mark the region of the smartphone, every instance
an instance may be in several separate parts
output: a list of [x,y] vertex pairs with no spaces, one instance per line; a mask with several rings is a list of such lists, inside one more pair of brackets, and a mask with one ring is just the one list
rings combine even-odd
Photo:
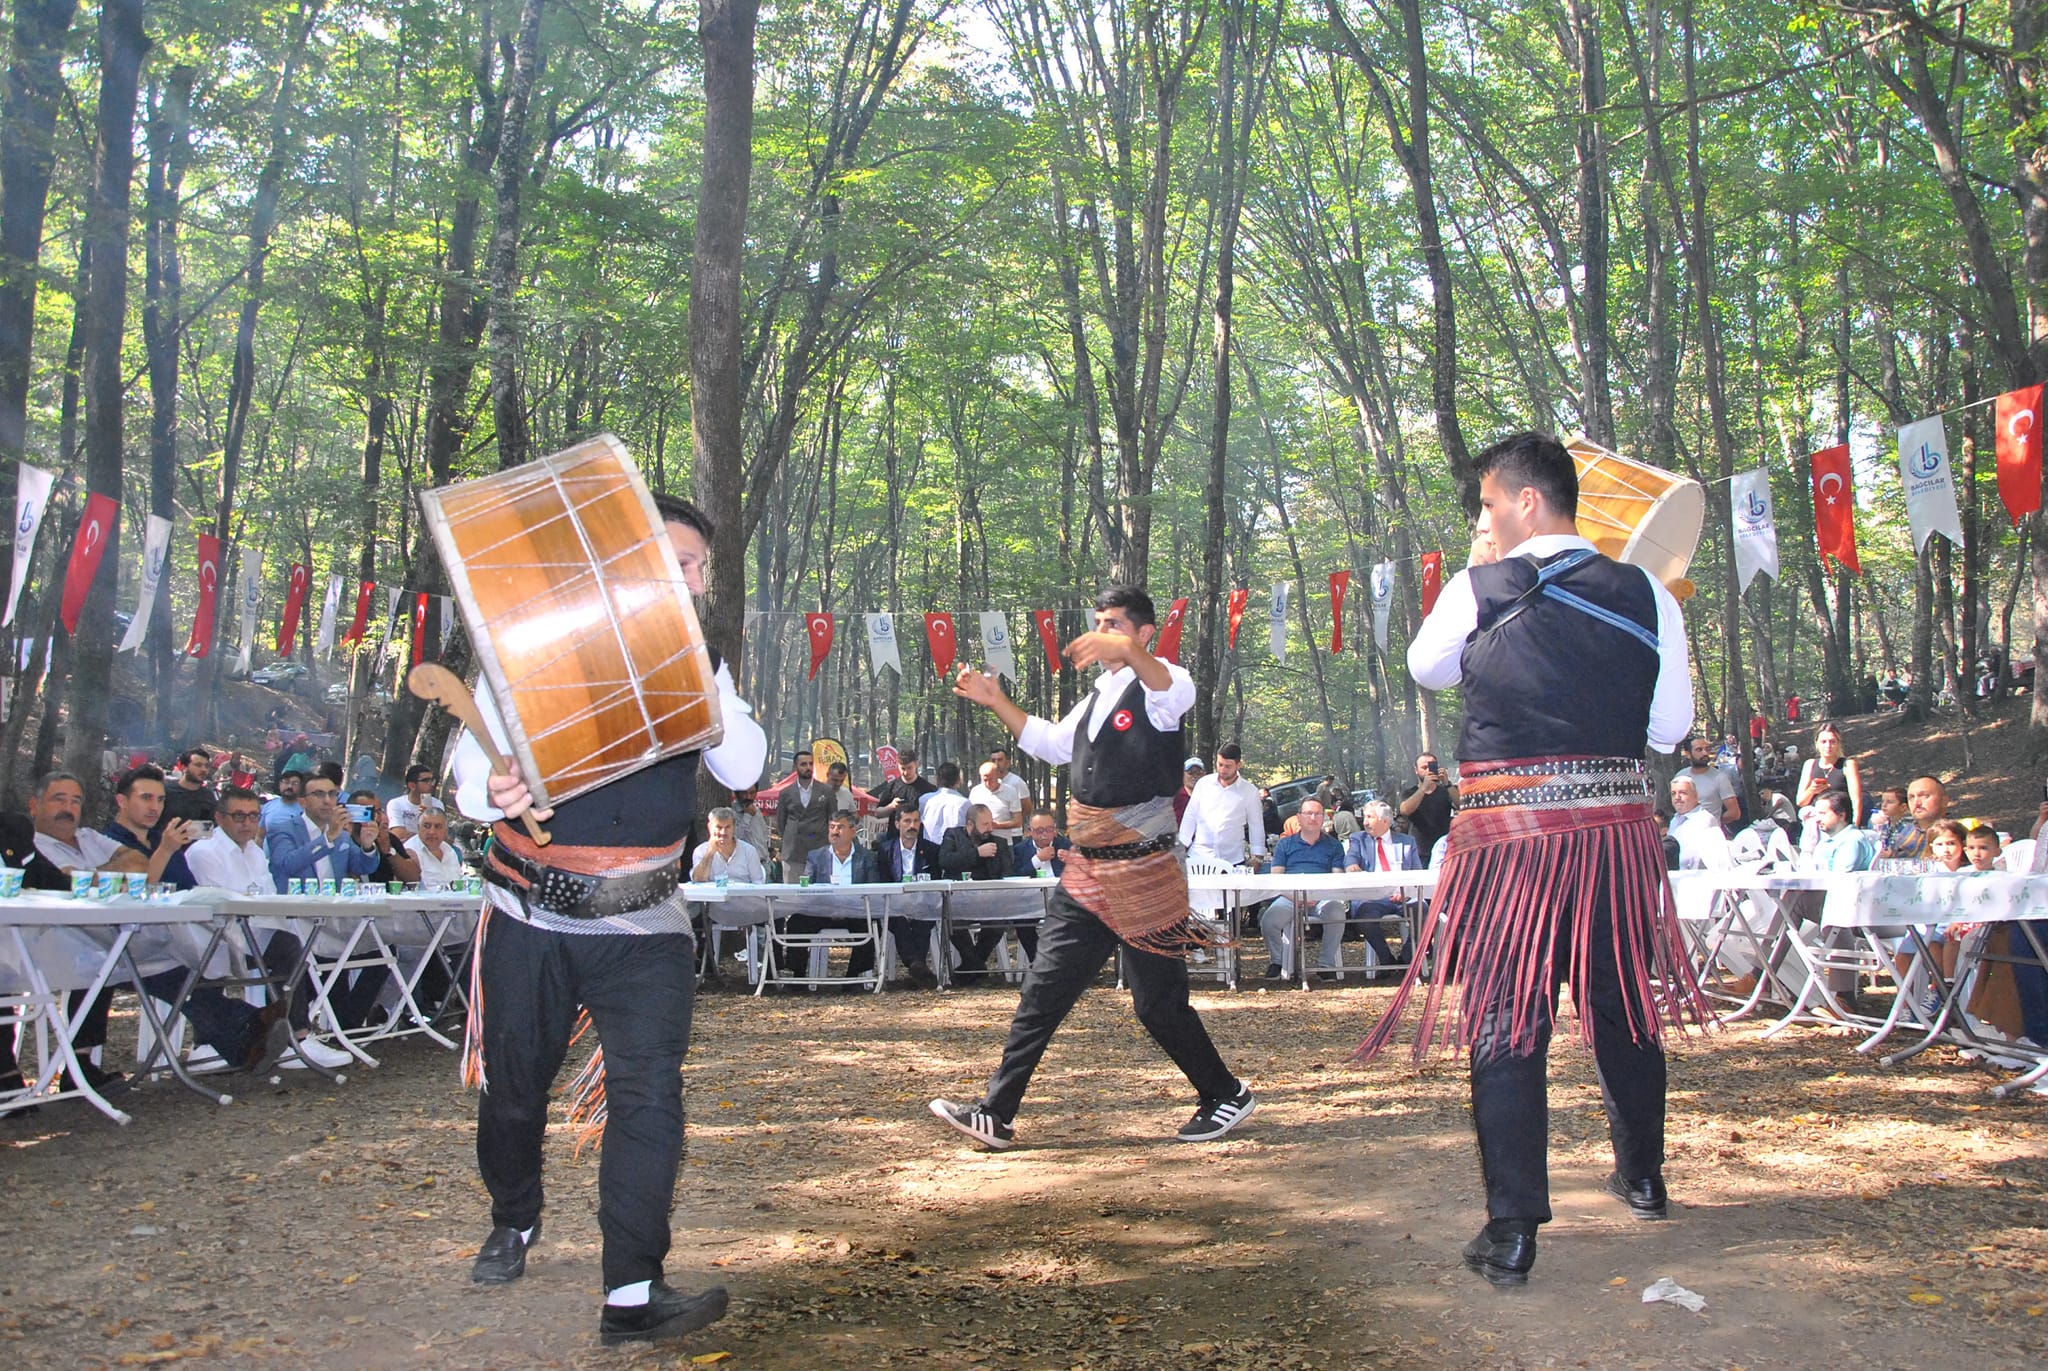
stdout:
[[376,817],[374,806],[359,804],[347,804],[345,809],[351,822],[359,824],[373,822]]
[[199,841],[209,837],[214,828],[214,824],[208,820],[198,819],[186,820],[185,829],[190,841]]

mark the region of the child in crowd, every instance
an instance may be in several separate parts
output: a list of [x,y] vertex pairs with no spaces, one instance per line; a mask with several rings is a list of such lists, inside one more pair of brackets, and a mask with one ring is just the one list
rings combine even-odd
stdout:
[[1871,825],[1881,857],[1890,857],[1901,839],[1906,837],[1913,824],[1904,787],[1894,786],[1880,791],[1877,813],[1873,817]]

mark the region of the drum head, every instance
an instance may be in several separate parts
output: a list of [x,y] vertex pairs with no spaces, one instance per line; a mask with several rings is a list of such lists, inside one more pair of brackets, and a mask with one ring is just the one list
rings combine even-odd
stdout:
[[544,459],[479,480],[421,493],[429,521],[482,668],[524,776],[539,805],[559,803],[664,758],[715,743],[722,735],[714,673],[697,618],[662,522],[622,444],[606,434]]

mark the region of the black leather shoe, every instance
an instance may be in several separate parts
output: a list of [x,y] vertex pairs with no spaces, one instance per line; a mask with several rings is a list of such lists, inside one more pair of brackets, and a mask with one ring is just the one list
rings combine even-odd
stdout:
[[520,1230],[509,1226],[494,1227],[482,1246],[473,1265],[471,1279],[476,1284],[507,1284],[521,1277],[524,1271],[527,1249],[540,1239],[541,1221],[536,1219],[527,1238],[521,1239]]
[[1496,1222],[1491,1222],[1462,1250],[1465,1266],[1479,1273],[1495,1286],[1520,1286],[1526,1284],[1536,1255],[1536,1238],[1533,1230],[1526,1233],[1511,1230]]
[[[131,1082],[125,1073],[104,1069],[81,1057],[80,1062],[81,1074],[85,1083],[103,1097],[124,1092],[130,1088]],[[59,1076],[58,1091],[75,1091],[78,1087],[67,1070]]]
[[1625,1180],[1616,1171],[1606,1179],[1604,1189],[1611,1195],[1624,1201],[1635,1219],[1648,1221],[1663,1220],[1669,1218],[1668,1197],[1663,1179],[1658,1175],[1639,1180]]
[[649,1302],[645,1306],[622,1307],[606,1304],[601,1315],[600,1338],[603,1345],[612,1346],[631,1341],[652,1341],[679,1337],[703,1328],[723,1317],[728,1308],[728,1295],[725,1287],[712,1287],[700,1293],[686,1294],[675,1290],[657,1279],[652,1285]]

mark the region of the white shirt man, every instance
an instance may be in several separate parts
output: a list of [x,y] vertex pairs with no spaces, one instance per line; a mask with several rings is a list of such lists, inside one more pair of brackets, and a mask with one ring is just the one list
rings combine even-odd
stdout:
[[70,843],[41,830],[36,833],[36,849],[47,860],[67,871],[97,871],[111,862],[125,850],[120,843],[95,830],[79,827]]
[[420,868],[420,883],[423,889],[450,889],[467,877],[463,850],[448,837],[446,815],[433,811],[424,811],[420,817],[423,827],[404,842],[403,847],[413,855]]
[[948,762],[940,764],[935,777],[940,788],[923,798],[919,806],[921,826],[927,840],[936,843],[942,842],[946,831],[964,822],[970,803],[967,797],[958,790],[959,771],[956,764]]
[[1206,857],[1236,865],[1245,863],[1248,853],[1254,864],[1264,861],[1267,851],[1261,801],[1256,787],[1241,775],[1241,755],[1234,743],[1218,750],[1215,773],[1203,777],[1194,787],[1180,825],[1179,838],[1191,856]]
[[1007,839],[1013,839],[1022,833],[1023,814],[1004,789],[1001,771],[997,763],[990,761],[982,764],[979,773],[979,783],[969,791],[967,798],[970,805],[980,804],[988,808],[996,832]]
[[1711,744],[1704,736],[1694,736],[1688,742],[1689,767],[1678,774],[1692,780],[1700,807],[1731,828],[1740,822],[1741,813],[1736,778],[1728,771],[1714,762]]
[[1672,779],[1670,791],[1674,811],[1669,827],[1670,836],[1679,845],[1681,869],[1724,869],[1730,864],[1726,837],[1715,814],[1700,803],[1695,783],[1682,771]]
[[445,806],[430,793],[434,780],[434,772],[426,766],[415,766],[408,771],[405,792],[389,801],[386,806],[386,826],[400,843],[405,843],[419,831],[419,817],[423,810],[445,812]]
[[272,894],[276,890],[261,836],[260,806],[256,798],[230,795],[216,808],[216,826],[211,834],[185,848],[188,866],[199,885],[244,894]]
[[707,816],[709,838],[695,848],[690,861],[690,878],[695,881],[715,881],[722,877],[732,882],[765,884],[767,878],[762,856],[751,843],[740,840],[737,834],[737,814],[729,808],[722,807],[711,810]]

